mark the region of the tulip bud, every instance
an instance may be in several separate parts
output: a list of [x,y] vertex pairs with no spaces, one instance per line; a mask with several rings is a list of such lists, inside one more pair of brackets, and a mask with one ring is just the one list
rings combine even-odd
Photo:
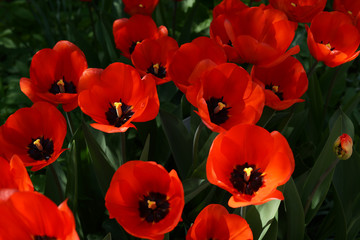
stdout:
[[342,160],[345,160],[351,157],[352,153],[352,150],[353,142],[351,138],[348,134],[342,134],[341,136],[336,139],[333,149],[338,158]]

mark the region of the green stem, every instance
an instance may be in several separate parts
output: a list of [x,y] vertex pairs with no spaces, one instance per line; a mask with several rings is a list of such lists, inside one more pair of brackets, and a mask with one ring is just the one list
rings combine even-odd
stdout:
[[200,122],[200,123],[197,128],[194,135],[193,144],[193,169],[197,169],[196,168],[198,164],[198,148],[200,135],[202,130],[204,126],[203,122]]
[[241,217],[245,219],[246,215],[247,206],[242,207],[240,209],[240,213]]
[[69,113],[65,111],[63,112],[65,112],[65,116],[67,121],[71,136],[72,138],[74,135],[73,126],[71,118],[70,113]]
[[90,19],[90,20],[93,32],[95,40],[97,40],[94,21],[92,10],[92,2],[88,2],[88,5],[87,3]]
[[126,162],[127,161],[126,156],[126,132],[122,132],[121,135],[121,148],[122,160],[122,164],[120,161],[120,166]]
[[61,201],[64,200],[64,196],[60,182],[59,178],[55,169],[53,165],[51,163],[49,166],[50,170],[52,173],[54,177],[56,186],[57,186],[58,193],[61,200]]
[[338,74],[340,70],[340,67],[337,67],[337,68],[334,75],[333,76],[333,77],[330,84],[329,90],[328,90],[324,106],[323,111],[323,115],[321,116],[324,116],[324,118],[327,110],[327,108],[329,104],[330,98],[332,94],[335,84]]
[[172,28],[172,37],[175,38],[176,22],[177,5],[177,1],[174,1],[174,7],[173,16],[173,20],[172,25],[173,23]]
[[304,211],[305,215],[306,215],[308,211],[313,198],[316,192],[324,181],[330,172],[333,170],[340,160],[341,159],[337,158],[320,177],[318,182],[314,189],[309,196],[305,206]]
[[308,79],[311,77],[314,72],[315,69],[318,63],[318,62],[316,59],[315,61],[308,71],[307,74]]

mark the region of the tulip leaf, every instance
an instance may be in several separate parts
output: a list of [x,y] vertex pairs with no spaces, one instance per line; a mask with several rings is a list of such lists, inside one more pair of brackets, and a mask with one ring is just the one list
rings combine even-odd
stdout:
[[180,177],[183,179],[186,177],[191,167],[192,161],[192,139],[182,121],[172,114],[160,109],[159,114],[160,112],[160,117],[165,134],[167,139],[179,173]]
[[210,183],[204,179],[190,178],[188,178],[182,182],[183,184],[184,191],[185,197],[185,203],[187,203],[195,197],[201,192],[209,186],[210,186]]
[[150,144],[150,135],[149,133],[146,139],[145,144],[140,157],[140,160],[144,161],[148,161],[149,154]]
[[109,233],[102,239],[105,240],[112,240],[111,233]]
[[246,220],[250,226],[252,230],[254,237],[254,239],[258,239],[259,240],[263,239],[270,227],[272,223],[272,222],[277,214],[279,206],[281,202],[280,200],[273,200],[268,202],[261,205],[259,205],[247,207],[246,218]]
[[[328,171],[330,167],[334,162],[336,160],[336,156],[333,151],[333,146],[335,141],[338,137],[344,133],[348,133],[352,138],[354,134],[354,127],[350,119],[340,110],[336,111],[333,116],[338,116],[334,122],[333,127],[332,127],[328,138],[322,150],[309,174],[304,184],[303,189],[301,196],[302,202],[305,209],[305,215],[306,223],[309,223],[316,213],[320,207],[326,196],[330,186],[334,170]],[[319,181],[322,177],[324,178],[318,187]],[[314,192],[313,192],[316,187],[319,188]],[[325,175],[327,171],[329,173]]]
[[59,204],[63,201],[65,200],[64,193],[65,192],[66,178],[65,174],[60,165],[58,161],[55,161],[55,162],[48,166],[46,170],[46,176],[45,193],[43,193],[55,202],[55,203]]
[[285,206],[286,218],[287,228],[286,226],[287,234],[287,239],[296,240],[304,240],[305,222],[304,213],[303,208],[299,194],[296,185],[291,177],[290,180],[286,183],[284,193],[284,202]]
[[90,155],[96,176],[103,196],[105,196],[105,195],[110,184],[111,179],[114,173],[115,173],[114,169],[110,166],[109,161],[101,148],[94,137],[91,133],[89,128],[84,122],[82,127],[84,134],[86,142]]

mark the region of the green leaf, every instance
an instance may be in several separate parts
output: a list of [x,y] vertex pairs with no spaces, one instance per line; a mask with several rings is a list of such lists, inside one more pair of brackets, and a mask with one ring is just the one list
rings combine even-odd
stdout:
[[290,180],[286,183],[284,193],[284,200],[286,216],[286,221],[287,225],[286,229],[287,233],[287,239],[296,240],[303,240],[304,238],[305,224],[305,220],[303,208],[300,197],[295,184],[291,177]]
[[110,166],[109,161],[94,137],[91,133],[89,128],[84,122],[82,126],[86,142],[91,158],[95,173],[103,196],[105,196],[105,195],[110,184],[111,179],[114,173],[115,173],[114,169]]
[[192,161],[192,139],[182,121],[172,114],[160,109],[159,113],[163,128],[166,136],[173,156],[180,176],[183,180],[186,177],[191,167]]
[[254,239],[263,239],[270,227],[272,223],[272,222],[277,214],[279,206],[281,202],[280,200],[273,200],[268,202],[261,205],[251,206],[247,208],[246,219],[252,230],[254,237]]
[[55,161],[55,162],[48,166],[46,170],[46,177],[45,192],[44,194],[57,204],[59,204],[65,200],[64,195],[66,183],[66,177],[63,170],[61,168],[58,161]]
[[[333,145],[335,141],[338,137],[344,133],[346,133],[353,137],[354,133],[354,127],[350,119],[340,110],[336,111],[333,116],[338,116],[334,122],[333,126],[331,130],[328,138],[321,152],[309,174],[305,182],[301,196],[302,202],[305,209],[305,215],[306,223],[309,223],[316,213],[324,200],[329,189],[334,171],[334,169],[330,171],[323,181],[318,187],[311,200],[312,191],[313,192],[321,177],[329,168],[333,164],[336,159],[336,156],[333,152]],[[306,212],[307,205],[309,205],[308,211]]]
[[210,183],[204,179],[190,178],[183,181],[183,185],[185,197],[185,203],[187,203],[195,197],[210,185]]
[[146,139],[145,144],[140,157],[140,160],[144,161],[148,161],[149,154],[150,144],[150,135],[149,133]]
[[102,239],[105,240],[112,240],[111,233],[109,233]]

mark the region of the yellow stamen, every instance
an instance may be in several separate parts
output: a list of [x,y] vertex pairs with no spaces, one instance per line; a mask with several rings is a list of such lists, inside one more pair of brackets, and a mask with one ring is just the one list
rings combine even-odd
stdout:
[[244,179],[247,183],[248,182],[251,176],[251,172],[254,170],[250,167],[246,168],[244,168],[243,172],[244,170]]
[[141,8],[145,7],[142,5],[144,4],[142,4],[137,5]]
[[57,83],[57,84],[59,87],[60,93],[65,93],[65,86],[64,88],[65,85],[63,79],[60,79]]
[[120,102],[114,102],[113,105],[115,107],[116,111],[118,117],[121,117],[122,113],[122,108],[121,110],[122,103]]
[[272,90],[275,94],[276,93],[279,91],[279,86],[272,86]]
[[348,14],[352,15],[353,14],[352,11],[351,12],[349,9]]
[[160,67],[158,63],[157,63],[153,65],[154,73],[157,74],[158,74],[159,67]]
[[328,43],[324,45],[330,49],[332,49],[332,47],[330,43]]
[[296,3],[291,2],[291,5],[294,7],[298,6],[295,4]]
[[42,152],[43,148],[40,142],[40,139],[36,139],[33,143],[37,148],[40,152],[41,150]]
[[148,208],[154,210],[157,208],[156,203],[156,201],[147,200]]
[[216,114],[222,110],[222,109],[226,107],[226,104],[222,103],[223,102],[218,102],[218,106],[214,109],[214,113]]

